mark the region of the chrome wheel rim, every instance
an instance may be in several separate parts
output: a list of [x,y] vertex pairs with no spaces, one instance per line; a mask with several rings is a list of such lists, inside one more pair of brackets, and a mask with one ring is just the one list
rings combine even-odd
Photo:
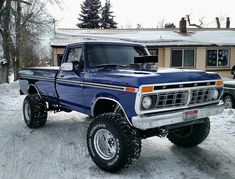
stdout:
[[99,156],[103,159],[108,160],[112,159],[115,155],[117,150],[117,145],[116,141],[114,137],[108,130],[104,129],[101,129],[97,131],[94,137],[94,143],[95,149]]
[[232,102],[231,98],[227,97],[225,100],[224,105],[225,109],[229,109],[232,108]]
[[30,106],[28,102],[26,102],[24,106],[24,111],[26,123],[27,122],[31,121],[30,120],[31,113]]

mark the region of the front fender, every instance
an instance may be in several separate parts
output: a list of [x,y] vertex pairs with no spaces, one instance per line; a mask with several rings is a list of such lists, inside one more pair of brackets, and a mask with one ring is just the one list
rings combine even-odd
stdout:
[[92,106],[91,111],[92,116],[94,116],[94,108],[97,101],[101,99],[105,99],[113,101],[117,103],[122,109],[126,117],[129,121],[131,124],[131,118],[136,115],[134,107],[135,107],[135,102],[136,94],[134,93],[127,92],[123,92],[118,95],[116,95],[109,93],[100,93],[96,95],[92,102]]

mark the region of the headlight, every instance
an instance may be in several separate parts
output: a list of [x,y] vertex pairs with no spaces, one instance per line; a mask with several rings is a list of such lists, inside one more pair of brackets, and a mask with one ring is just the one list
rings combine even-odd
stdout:
[[219,95],[219,91],[216,89],[215,89],[212,96],[213,99],[218,99]]
[[149,96],[145,96],[144,98],[143,96],[142,103],[142,107],[145,109],[150,109],[151,108],[153,103],[153,99]]

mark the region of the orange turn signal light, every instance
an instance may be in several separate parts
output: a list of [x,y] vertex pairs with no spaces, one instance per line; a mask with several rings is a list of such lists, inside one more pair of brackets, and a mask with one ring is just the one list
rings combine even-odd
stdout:
[[142,93],[153,92],[154,90],[154,86],[146,86],[142,87],[142,91],[141,89]]
[[215,82],[216,86],[223,86],[223,81],[221,80],[219,80]]
[[133,93],[137,91],[136,88],[130,87],[125,87],[125,91],[129,92],[133,92]]

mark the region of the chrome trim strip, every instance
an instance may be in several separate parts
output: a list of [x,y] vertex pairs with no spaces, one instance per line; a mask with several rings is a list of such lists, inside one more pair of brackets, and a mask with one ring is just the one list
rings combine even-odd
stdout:
[[96,98],[92,105],[91,110],[91,116],[94,117],[94,110],[95,104],[99,101],[97,100],[103,99],[110,100],[117,103],[121,108],[122,109],[125,116],[128,122],[132,127],[134,125],[132,124],[127,116],[125,111],[121,104],[116,100],[111,98],[105,97],[99,97],[97,98]]
[[[220,80],[222,79],[217,79],[219,80],[213,80],[199,81],[193,81],[181,82],[167,83],[152,84],[146,85],[142,85],[145,86],[151,86],[149,85],[156,86],[160,86],[165,85],[163,86],[168,85],[175,85],[184,84],[188,84],[193,83],[191,84],[196,83],[202,83],[215,82]],[[209,84],[208,86],[210,86]]]
[[[152,128],[161,127],[174,124],[192,121],[197,121],[195,120],[200,119],[215,115],[222,113],[224,109],[224,107],[223,103],[219,103],[218,105],[211,107],[206,107],[190,109],[183,110],[179,112],[173,112],[165,114],[157,114],[145,116],[136,116],[132,117],[132,122],[134,127],[144,130]],[[184,117],[184,113],[190,111],[194,111],[197,110],[197,116],[195,119],[189,120],[185,120]]]
[[62,83],[63,84],[69,84],[76,85],[76,84],[81,86],[94,87],[106,89],[116,90],[123,91],[125,90],[125,87],[118,86],[112,85],[103,84],[97,83],[84,82],[80,81],[68,80],[58,79],[56,80],[58,84]]
[[[56,82],[58,83],[62,83],[76,85],[76,84],[82,86],[94,87],[106,89],[117,90],[121,91],[125,91],[125,87],[123,86],[112,85],[97,83],[87,82],[71,80],[57,79]],[[29,79],[36,80],[49,81],[53,81],[54,83],[55,79],[54,78],[48,77],[43,77],[34,75],[32,76],[24,75],[20,75],[20,79]]]
[[57,78],[56,83],[61,84],[69,84],[82,86],[82,82],[80,81],[68,80],[58,79]]
[[121,86],[111,85],[105,84],[95,83],[87,82],[83,82],[84,86],[89,86],[104,87],[114,89],[118,89],[124,91],[125,89],[125,87]]

